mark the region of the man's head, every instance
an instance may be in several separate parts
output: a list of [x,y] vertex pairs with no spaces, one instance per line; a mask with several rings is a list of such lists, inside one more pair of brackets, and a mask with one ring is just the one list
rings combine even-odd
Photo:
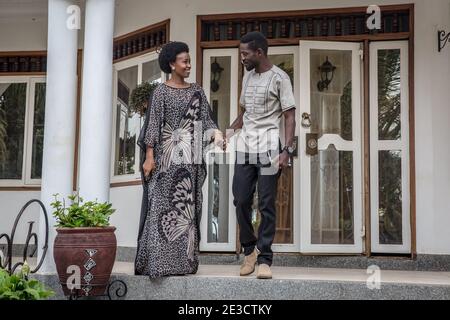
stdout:
[[240,42],[240,48],[241,60],[248,72],[259,66],[262,60],[267,59],[268,45],[267,40],[263,34],[259,32],[249,32],[241,38]]

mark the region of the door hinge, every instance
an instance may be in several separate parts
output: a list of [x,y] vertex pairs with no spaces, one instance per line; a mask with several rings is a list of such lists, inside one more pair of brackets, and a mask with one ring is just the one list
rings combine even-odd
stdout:
[[365,238],[366,234],[366,229],[364,225],[361,230],[361,238]]
[[359,55],[361,60],[364,60],[364,50],[363,49],[359,49]]

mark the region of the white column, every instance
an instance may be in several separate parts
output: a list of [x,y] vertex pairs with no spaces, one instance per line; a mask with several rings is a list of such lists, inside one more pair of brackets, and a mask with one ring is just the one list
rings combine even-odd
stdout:
[[[56,271],[53,256],[53,244],[56,233],[54,226],[55,222],[50,205],[54,198],[53,194],[60,194],[62,198],[73,193],[74,151],[75,139],[77,84],[77,41],[78,29],[69,29],[66,23],[70,15],[67,11],[74,1],[64,0],[48,0],[48,37],[47,78],[43,158],[41,199],[47,210],[49,218],[49,248],[44,262],[39,272],[51,273]],[[44,219],[40,217],[39,247],[45,239],[45,226]],[[41,248],[39,248],[38,257],[42,256]]]
[[84,56],[83,61],[83,76],[80,147],[80,169],[79,188],[80,194],[86,201],[97,199],[102,202],[109,201],[112,122],[112,61],[115,0],[86,0]]

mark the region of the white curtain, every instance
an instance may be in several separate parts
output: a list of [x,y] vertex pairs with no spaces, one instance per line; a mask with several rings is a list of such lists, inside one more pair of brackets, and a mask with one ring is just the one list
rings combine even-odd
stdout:
[[[311,162],[312,226],[312,244],[340,244],[340,233],[341,229],[340,216],[340,206],[339,201],[341,194],[345,190],[340,190],[340,162],[339,151],[331,144],[326,151],[321,151],[320,155],[312,158]],[[342,135],[341,120],[341,99],[344,93],[344,89],[351,79],[351,52],[317,52],[311,59],[311,70],[316,70],[327,58],[336,68],[334,77],[328,89],[321,92],[317,90],[317,82],[321,79],[318,71],[312,74],[311,110],[313,121],[312,132],[319,133],[319,138],[325,134]]]

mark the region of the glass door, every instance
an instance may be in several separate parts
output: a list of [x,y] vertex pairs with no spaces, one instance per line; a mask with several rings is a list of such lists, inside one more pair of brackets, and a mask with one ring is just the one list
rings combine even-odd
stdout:
[[301,251],[305,253],[363,253],[362,239],[363,235],[362,209],[361,108],[361,59],[360,44],[335,42],[300,41],[300,125],[299,148],[301,171],[300,203],[301,207]]
[[[293,159],[293,167],[283,169],[282,173],[278,181],[278,185],[276,201],[276,231],[272,249],[275,252],[300,252],[300,229],[299,224],[300,217],[299,202],[299,198],[295,196],[295,191],[299,189],[300,183],[300,173],[299,160],[296,155]],[[282,46],[278,47],[269,47],[268,53],[268,57],[272,64],[277,66],[288,74],[290,78],[294,92],[295,100],[298,106],[299,98],[297,84],[299,83],[298,52],[298,46]],[[261,220],[261,216],[258,206],[258,192],[256,187],[254,195],[252,208],[253,210],[252,218],[255,234],[258,234],[258,230]],[[281,144],[284,146],[285,133],[284,120],[281,121],[280,134]],[[245,68],[241,68],[244,75],[248,72]],[[297,126],[296,131],[298,132],[299,123],[297,121]],[[298,117],[298,108],[295,115]]]
[[[274,252],[299,252],[300,248],[300,234],[299,226],[300,214],[298,197],[295,197],[294,190],[298,190],[300,184],[299,177],[300,170],[298,157],[294,157],[293,162],[293,166],[283,170],[278,182],[278,188],[276,202],[276,232],[274,242],[272,248]],[[298,89],[299,77],[298,68],[298,46],[284,46],[280,47],[270,47],[268,53],[269,60],[288,74],[291,80],[297,107],[299,102]],[[284,119],[281,122],[280,134],[283,146],[284,144],[284,135],[285,131],[284,124]],[[295,115],[298,117],[298,108]]]
[[[207,168],[207,177],[203,189],[203,215],[201,221],[201,236],[200,251],[231,252],[236,251],[236,216],[232,193],[232,181],[234,172],[235,152],[235,140],[232,138],[228,145],[227,151],[223,152],[219,147],[206,152]],[[203,87],[212,109],[213,116],[220,129],[224,132],[236,118],[238,113],[238,76],[239,64],[238,49],[212,49],[204,51],[203,60]]]
[[411,252],[410,196],[409,189],[409,130],[408,41],[392,41],[371,43],[370,48],[371,63],[370,68],[370,124],[370,139],[371,155],[370,159],[371,171],[371,249],[373,253],[402,253],[406,254]]

